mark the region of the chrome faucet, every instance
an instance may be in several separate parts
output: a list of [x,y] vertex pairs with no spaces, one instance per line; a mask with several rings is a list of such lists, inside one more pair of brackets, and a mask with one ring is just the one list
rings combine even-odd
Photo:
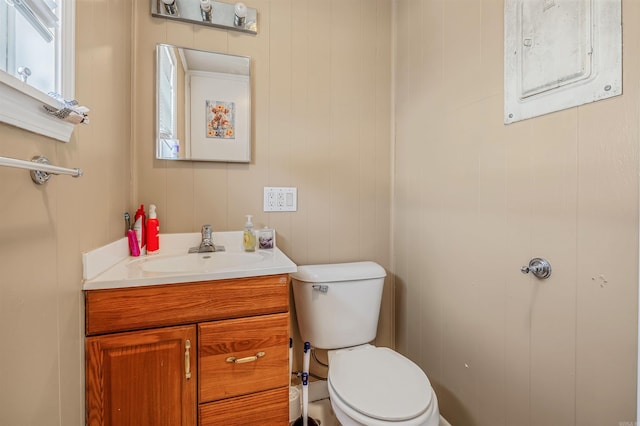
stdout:
[[204,252],[215,251],[215,246],[213,242],[212,235],[212,229],[211,225],[203,225],[201,232],[202,238],[201,243],[199,247],[199,252]]
[[212,236],[212,226],[207,224],[202,226],[201,234],[202,238],[200,245],[197,247],[193,247],[189,249],[189,253],[201,253],[221,251],[225,251],[225,246],[218,246],[214,244]]

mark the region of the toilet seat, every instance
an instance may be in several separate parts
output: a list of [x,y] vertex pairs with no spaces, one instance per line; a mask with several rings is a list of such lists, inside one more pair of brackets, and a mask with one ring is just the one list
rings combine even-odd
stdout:
[[423,416],[431,406],[434,394],[426,374],[414,363],[400,354],[388,348],[368,346],[336,351],[331,353],[328,382],[330,390],[337,402],[362,416],[384,422],[407,422]]

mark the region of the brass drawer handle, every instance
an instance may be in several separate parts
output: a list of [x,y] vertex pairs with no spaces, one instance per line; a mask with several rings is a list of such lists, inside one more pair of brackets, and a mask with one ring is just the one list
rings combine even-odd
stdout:
[[185,360],[185,377],[188,381],[191,377],[190,360],[190,352],[191,344],[190,340],[186,340],[185,345],[185,356],[184,354]]
[[242,363],[253,362],[266,355],[266,353],[261,351],[261,352],[256,353],[256,355],[242,358],[237,358],[232,356],[227,358],[226,357],[226,362],[231,363],[239,364]]

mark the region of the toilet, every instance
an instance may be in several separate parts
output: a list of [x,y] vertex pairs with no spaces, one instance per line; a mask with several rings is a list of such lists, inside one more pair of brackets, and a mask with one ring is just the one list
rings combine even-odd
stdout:
[[291,274],[297,319],[301,337],[315,348],[328,350],[329,367],[327,382],[331,405],[342,426],[438,426],[440,417],[437,398],[425,373],[412,361],[389,348],[372,346],[370,342],[376,337],[384,280],[386,273],[383,267],[373,262],[348,263],[299,266],[297,272]]

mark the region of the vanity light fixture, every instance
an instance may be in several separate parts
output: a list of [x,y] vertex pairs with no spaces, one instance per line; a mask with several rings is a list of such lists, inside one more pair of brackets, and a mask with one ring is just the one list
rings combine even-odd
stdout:
[[210,0],[201,0],[197,2],[186,0],[151,0],[151,12],[152,16],[175,20],[252,34],[257,34],[257,10],[253,8],[248,8],[245,4],[240,2],[233,4]]

